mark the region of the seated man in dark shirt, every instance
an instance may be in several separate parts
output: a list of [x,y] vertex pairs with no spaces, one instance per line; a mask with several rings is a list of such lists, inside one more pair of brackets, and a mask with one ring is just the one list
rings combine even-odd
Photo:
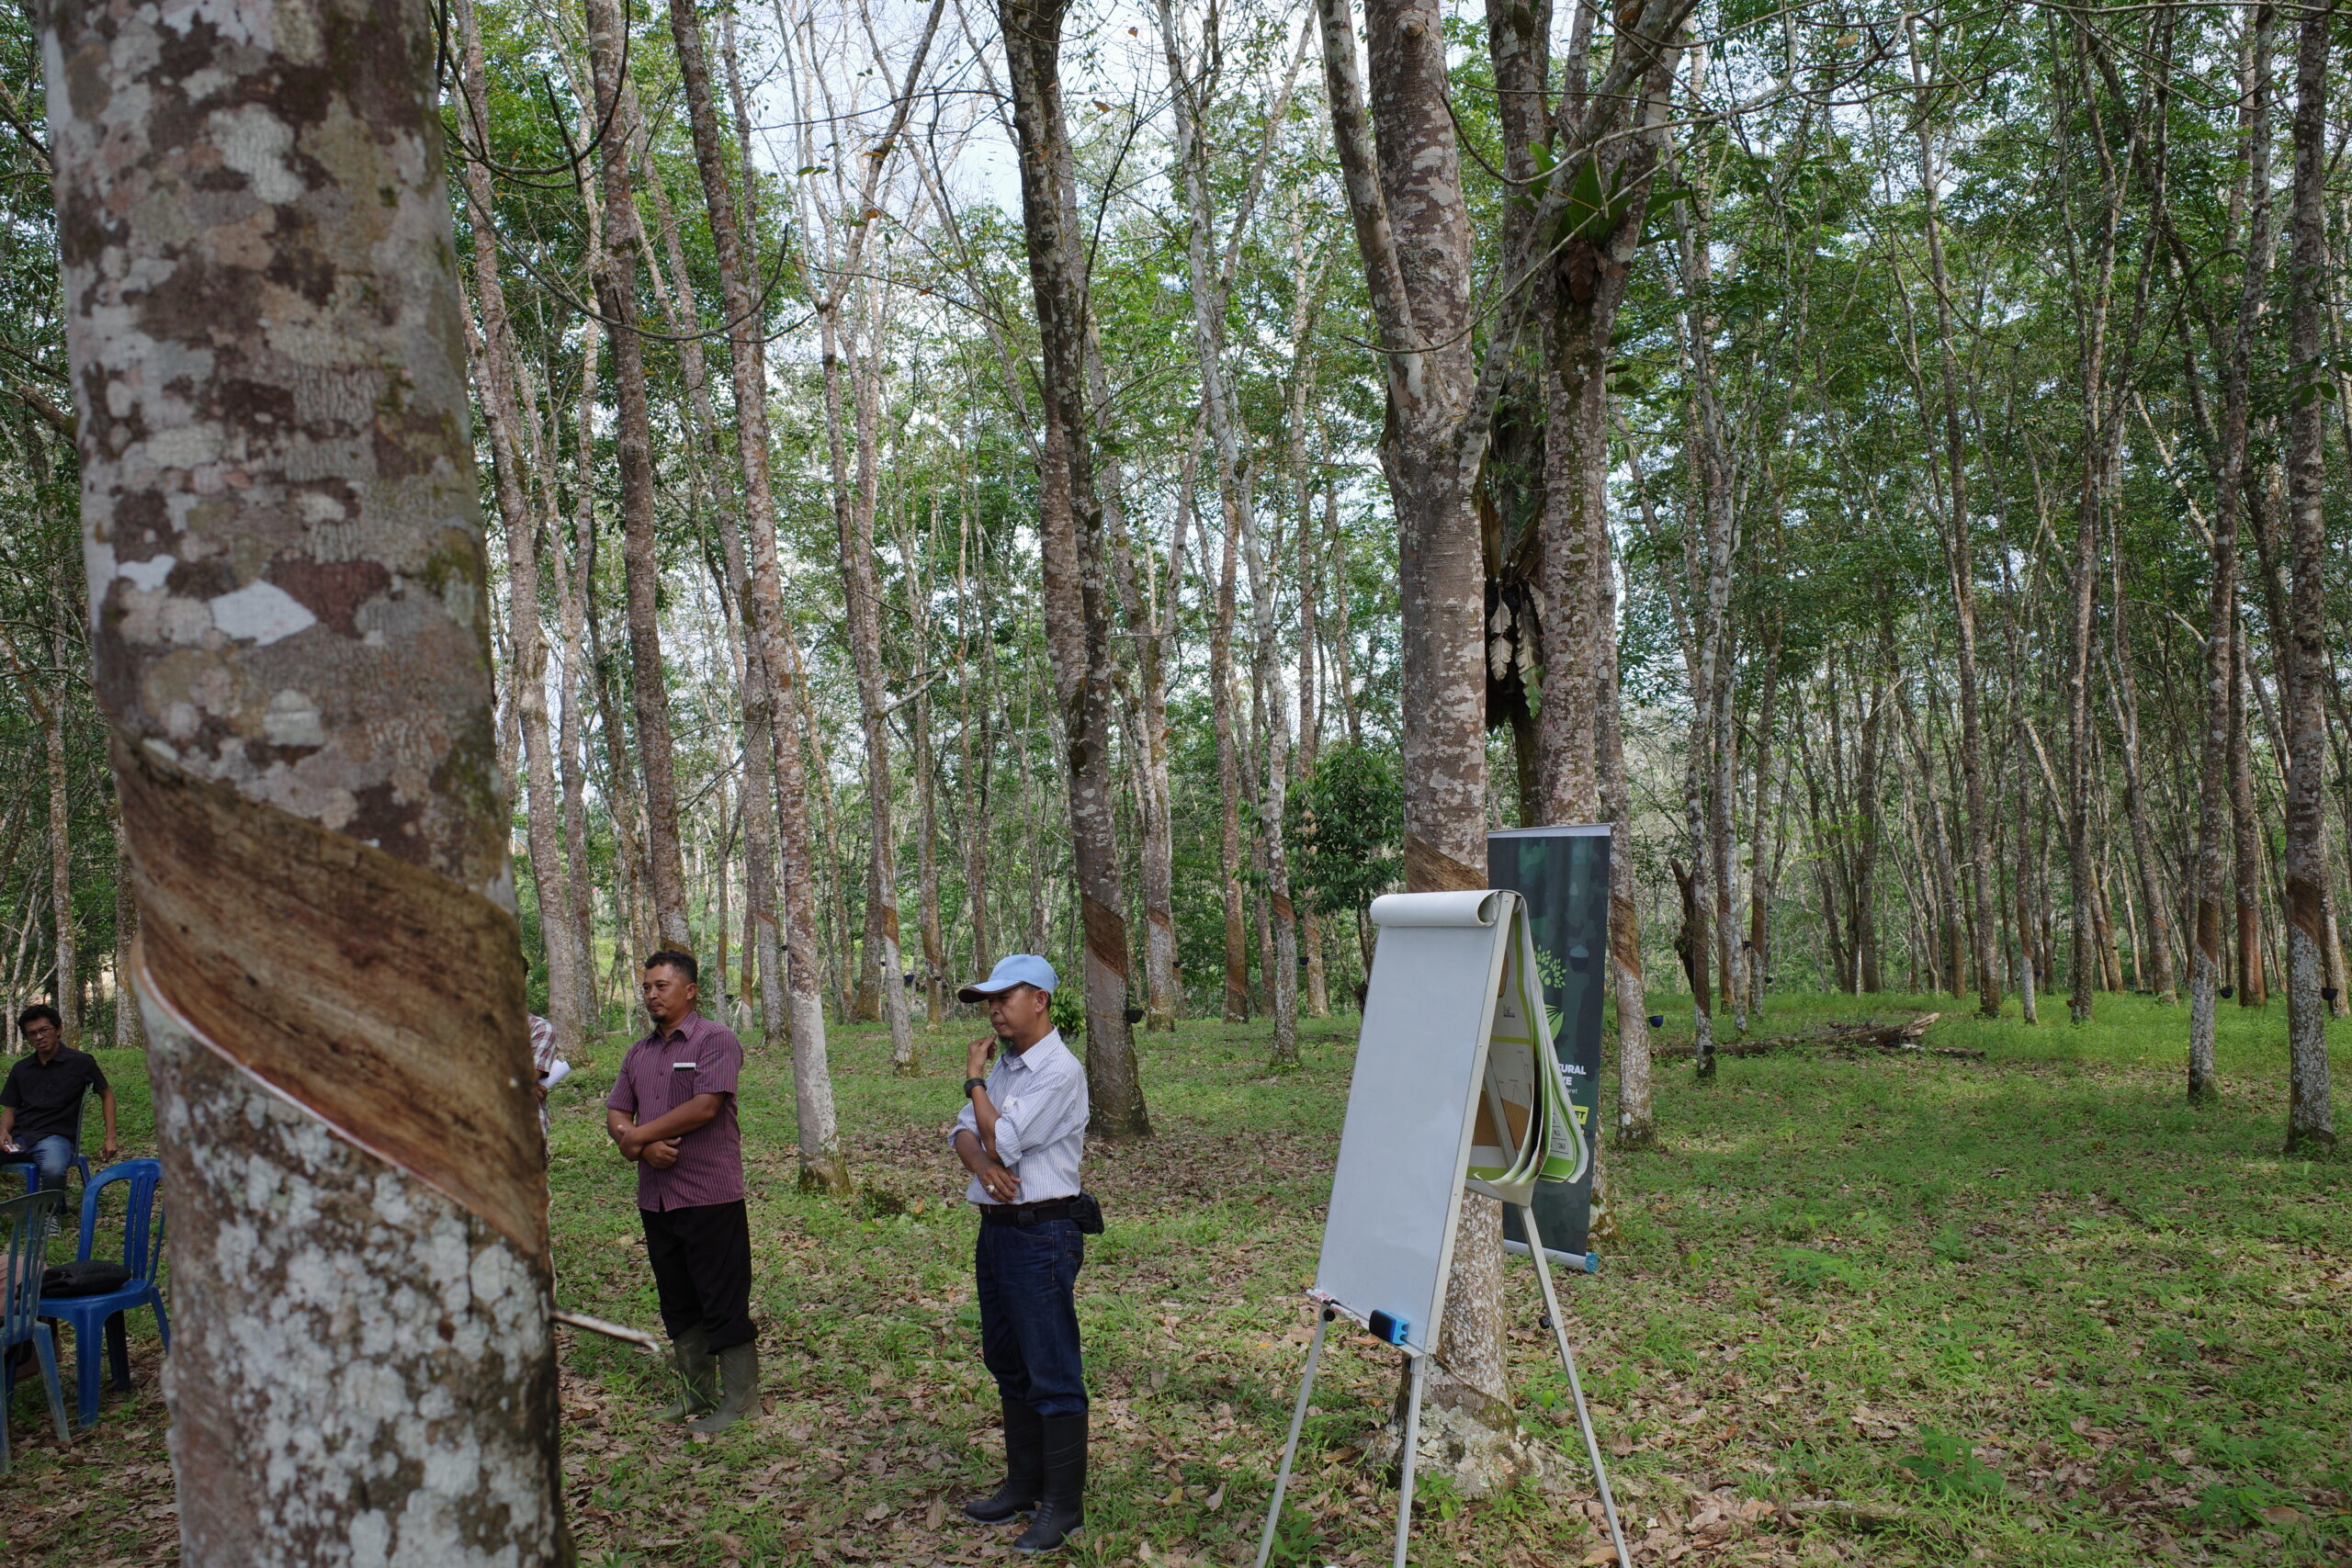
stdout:
[[116,1100],[103,1070],[91,1055],[63,1045],[60,1014],[51,1006],[38,1004],[23,1010],[17,1025],[32,1053],[15,1063],[0,1089],[0,1151],[31,1155],[43,1188],[63,1189],[75,1151],[84,1094],[94,1089],[100,1096],[104,1124],[102,1159],[110,1162],[118,1150]]

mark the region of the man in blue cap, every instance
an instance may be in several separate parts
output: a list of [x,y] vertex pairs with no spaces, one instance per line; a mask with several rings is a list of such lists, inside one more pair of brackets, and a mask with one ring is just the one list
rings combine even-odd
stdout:
[[1055,1550],[1081,1525],[1089,1419],[1073,1286],[1083,1259],[1083,1241],[1075,1213],[1089,1103],[1084,1067],[1064,1044],[1049,1016],[1057,973],[1042,956],[1016,953],[999,962],[986,980],[959,990],[959,1000],[984,1005],[994,1032],[968,1047],[966,1098],[951,1139],[972,1179],[967,1199],[980,1210],[976,1269],[984,1362],[1000,1385],[1007,1456],[1007,1478],[993,1495],[965,1504],[967,1517],[994,1524],[1031,1512],[1032,1521],[1012,1544],[1025,1553]]

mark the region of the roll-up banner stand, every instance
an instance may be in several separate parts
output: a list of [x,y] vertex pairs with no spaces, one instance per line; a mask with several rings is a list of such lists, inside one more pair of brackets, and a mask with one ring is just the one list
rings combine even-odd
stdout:
[[[1490,886],[1520,892],[1530,915],[1552,1043],[1563,1066],[1578,1128],[1596,1150],[1601,1130],[1599,1116],[1604,998],[1607,990],[1610,827],[1602,823],[1509,830],[1488,834]],[[1574,1269],[1587,1269],[1592,1176],[1589,1168],[1574,1181],[1539,1185],[1532,1201],[1547,1255]],[[1506,1247],[1524,1254],[1525,1234],[1515,1207],[1504,1206]]]

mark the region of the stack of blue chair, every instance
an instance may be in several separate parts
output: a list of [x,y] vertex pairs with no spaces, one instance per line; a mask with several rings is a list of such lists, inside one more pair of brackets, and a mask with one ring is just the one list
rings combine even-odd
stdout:
[[150,1157],[120,1161],[85,1183],[76,1258],[92,1259],[101,1196],[115,1182],[128,1184],[120,1262],[131,1278],[123,1287],[98,1295],[42,1296],[39,1303],[39,1316],[69,1322],[74,1327],[77,1367],[76,1420],[82,1427],[96,1424],[99,1400],[99,1342],[102,1336],[116,1388],[130,1389],[125,1314],[141,1307],[153,1308],[166,1353],[171,1343],[168,1318],[159,1284],[164,1231],[164,1213],[154,1200],[162,1173],[160,1162]]
[[34,1348],[48,1393],[51,1416],[62,1443],[72,1440],[62,1397],[52,1328],[40,1318],[39,1292],[46,1262],[46,1243],[54,1219],[62,1203],[64,1194],[51,1190],[0,1202],[0,1247],[5,1253],[5,1274],[0,1276],[0,1476],[10,1468],[6,1415],[14,1382],[12,1368],[17,1347],[28,1344]]

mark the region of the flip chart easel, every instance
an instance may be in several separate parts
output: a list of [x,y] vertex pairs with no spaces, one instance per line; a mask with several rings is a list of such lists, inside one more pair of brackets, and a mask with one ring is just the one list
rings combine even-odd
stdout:
[[1538,1184],[1577,1179],[1589,1169],[1589,1154],[1567,1101],[1551,1042],[1525,902],[1516,891],[1392,895],[1373,901],[1369,917],[1379,931],[1315,1288],[1317,1319],[1255,1563],[1266,1567],[1330,1322],[1343,1315],[1399,1345],[1409,1360],[1394,1565],[1406,1568],[1427,1359],[1440,1340],[1448,1271],[1463,1193],[1474,1190],[1519,1210],[1621,1568],[1631,1568],[1532,1204]]

